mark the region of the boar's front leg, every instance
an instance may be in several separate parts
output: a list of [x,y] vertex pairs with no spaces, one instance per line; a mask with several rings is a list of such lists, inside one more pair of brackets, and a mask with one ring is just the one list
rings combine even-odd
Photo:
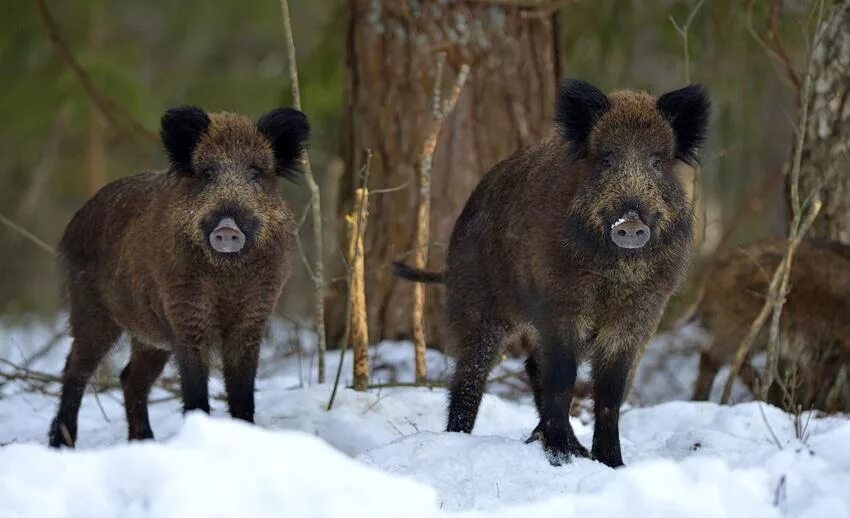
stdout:
[[252,336],[239,340],[235,340],[227,344],[222,351],[223,371],[230,413],[233,418],[240,419],[253,423],[255,406],[254,398],[255,384],[261,340],[259,336]]
[[186,345],[181,344],[174,347],[174,353],[180,374],[182,395],[184,406],[184,412],[195,410],[201,410],[206,413],[210,412],[208,392],[208,383],[209,371],[204,352],[199,344]]
[[593,443],[591,452],[593,457],[611,467],[623,466],[618,426],[621,406],[629,370],[634,358],[633,354],[622,354],[614,358],[607,358],[594,359],[592,376],[593,380],[595,424],[594,429]]
[[131,340],[132,350],[130,360],[122,372],[120,378],[124,394],[125,409],[128,426],[128,440],[150,439],[154,437],[150,424],[148,410],[148,398],[153,384],[162,372],[171,354],[170,351],[147,345],[134,336]]
[[570,462],[572,456],[589,457],[588,451],[580,443],[576,437],[569,420],[569,413],[577,371],[577,363],[575,348],[578,338],[570,328],[564,332],[549,332],[541,334],[540,347],[537,358],[540,380],[540,423],[533,435],[542,435],[545,450],[552,466]]
[[174,282],[174,289],[171,295],[171,300],[166,309],[168,319],[175,333],[176,343],[173,349],[181,380],[181,388],[185,412],[200,410],[209,413],[208,381],[209,373],[204,340],[210,321],[210,309],[207,301],[212,297],[195,283],[179,280]]

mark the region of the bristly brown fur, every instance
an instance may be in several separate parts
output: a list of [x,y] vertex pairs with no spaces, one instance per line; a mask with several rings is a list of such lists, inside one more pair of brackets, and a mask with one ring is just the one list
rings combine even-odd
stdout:
[[[653,334],[669,297],[685,271],[689,256],[693,216],[688,195],[689,179],[679,177],[686,169],[678,157],[695,155],[701,142],[694,138],[679,140],[678,132],[704,136],[709,107],[704,91],[691,88],[681,95],[688,101],[677,104],[696,113],[662,112],[652,95],[624,90],[607,95],[585,82],[567,82],[561,91],[555,133],[540,144],[521,151],[497,165],[482,179],[456,222],[449,248],[445,276],[448,319],[452,330],[456,367],[450,386],[448,431],[472,431],[488,374],[504,346],[520,338],[531,345],[526,365],[541,420],[531,437],[542,439],[551,461],[556,464],[589,452],[576,440],[567,418],[578,363],[586,359],[592,362],[596,419],[592,456],[611,466],[622,465],[617,421],[627,375],[640,347]],[[636,211],[651,229],[651,239],[642,249],[620,249],[610,238],[611,227],[625,211]],[[436,275],[396,268],[399,275],[414,280],[437,279]]]
[[[796,398],[789,402],[776,386],[769,393],[771,403],[784,408],[789,404],[829,411],[850,412],[850,246],[828,241],[806,240],[798,248],[792,264],[791,289],[782,313],[779,356],[780,380],[789,381],[791,369],[796,369],[796,386],[788,388]],[[701,353],[698,377],[694,389],[694,399],[707,400],[719,368],[730,363],[740,342],[763,305],[770,280],[783,257],[787,244],[783,239],[759,242],[738,248],[716,258],[706,274],[704,293],[694,316],[708,332],[711,338]],[[756,390],[758,375],[747,361],[741,371],[741,377],[751,390]],[[765,350],[768,330],[763,329],[750,354],[757,354]]]
[[[114,181],[95,194],[74,216],[60,241],[59,252],[66,271],[73,344],[65,365],[60,408],[49,433],[51,446],[74,446],[79,406],[88,379],[123,331],[131,336],[132,356],[122,375],[130,440],[154,437],[148,420],[147,401],[149,390],[173,352],[180,372],[185,410],[209,411],[207,386],[209,350],[220,350],[231,415],[252,422],[254,410],[254,383],[261,337],[290,271],[290,251],[295,225],[293,215],[281,198],[278,175],[296,162],[310,131],[305,116],[296,110],[276,111],[273,122],[260,127],[241,115],[230,113],[207,114],[194,106],[171,109],[163,116],[161,136],[172,163],[167,171],[142,173]],[[208,237],[218,220],[232,218],[245,234],[245,247],[237,253],[225,254],[214,251]]]

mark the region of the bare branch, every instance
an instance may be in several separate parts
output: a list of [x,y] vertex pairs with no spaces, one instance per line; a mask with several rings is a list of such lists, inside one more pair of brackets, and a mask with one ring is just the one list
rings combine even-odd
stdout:
[[39,238],[1,213],[0,214],[0,223],[2,223],[6,226],[24,237],[37,246],[51,255],[55,255],[55,249],[44,241]]
[[[157,143],[159,139],[156,133],[149,130],[135,119],[129,112],[107,95],[96,88],[67,45],[60,36],[57,25],[46,4],[46,0],[34,0],[41,20],[50,41],[62,60],[68,64],[81,84],[86,94],[109,123],[123,134],[132,145],[138,146],[133,134],[141,135],[149,143]],[[134,131],[132,133],[125,128],[118,116]]]
[[[320,191],[313,175],[308,153],[306,151],[301,159],[311,197],[310,205],[312,209],[313,236],[315,255],[313,268],[310,267],[303,250],[301,256],[308,270],[312,271],[311,275],[314,285],[314,305],[318,355],[318,383],[325,383],[326,336],[324,306],[324,291],[325,287],[324,272],[323,226]],[[290,86],[292,91],[293,105],[298,111],[302,109],[298,74],[297,61],[288,0],[281,0],[281,9],[289,69]]]

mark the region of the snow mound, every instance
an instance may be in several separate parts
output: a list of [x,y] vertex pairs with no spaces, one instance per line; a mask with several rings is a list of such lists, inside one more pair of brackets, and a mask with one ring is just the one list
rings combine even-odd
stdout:
[[350,459],[321,440],[303,433],[286,431],[271,432],[236,421],[190,415],[178,436],[165,443],[123,444],[95,451],[52,451],[36,445],[11,445],[0,449],[0,515],[25,517],[106,516],[138,517],[275,516],[312,517],[339,516],[388,516],[423,517],[437,514],[435,491],[427,486],[386,474]]

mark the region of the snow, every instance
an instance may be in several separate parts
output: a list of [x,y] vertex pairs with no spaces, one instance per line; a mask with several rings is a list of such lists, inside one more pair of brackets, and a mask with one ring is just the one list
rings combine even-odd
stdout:
[[[684,401],[694,377],[701,332],[692,327],[656,339],[648,349],[630,405],[624,407],[620,425],[625,468],[614,470],[586,458],[556,468],[548,464],[540,443],[523,443],[538,420],[528,394],[499,383],[485,396],[473,435],[444,433],[446,393],[443,388],[383,387],[360,393],[341,388],[332,411],[325,411],[332,387],[315,383],[308,337],[300,357],[272,347],[265,349],[257,396],[257,427],[227,418],[225,403],[215,398],[212,415],[182,415],[179,401],[159,387],[152,393],[151,418],[157,441],[127,444],[120,390],[101,391],[100,406],[89,392],[81,410],[77,451],[46,449],[46,430],[57,405],[54,385],[44,393],[17,381],[0,386],[0,473],[0,517],[145,516],[344,516],[349,517],[532,516],[850,516],[850,420],[847,416],[801,417],[807,429],[799,439],[794,417],[759,402],[742,402],[733,406]],[[0,326],[0,358],[23,359],[53,337],[62,327],[34,323],[29,326]],[[372,349],[373,381],[409,381],[413,377],[411,344],[387,341]],[[30,366],[38,371],[59,373],[68,344],[62,337],[59,346]],[[429,371],[442,380],[451,365],[438,351],[428,351]],[[593,429],[586,415],[572,420],[579,441],[590,447]],[[286,326],[275,324],[269,343],[284,344],[299,337]],[[522,367],[518,360],[508,360],[499,372],[511,372]],[[127,356],[120,351],[107,367],[114,372]],[[223,383],[216,376],[211,383],[211,394],[221,394]],[[334,372],[339,354],[329,354],[329,372]],[[350,356],[343,377],[349,379]]]

